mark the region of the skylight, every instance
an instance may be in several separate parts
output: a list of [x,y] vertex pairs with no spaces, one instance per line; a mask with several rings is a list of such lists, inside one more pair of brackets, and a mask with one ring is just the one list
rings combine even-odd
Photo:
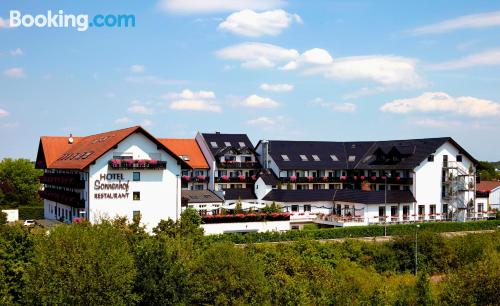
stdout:
[[306,155],[300,155],[301,160],[304,161],[308,161],[308,159]]
[[289,159],[288,155],[281,155],[281,156],[284,162],[285,161],[289,161]]
[[330,156],[333,162],[334,161],[339,161],[338,157],[335,155],[334,154],[330,155]]
[[211,142],[212,149],[213,148],[217,148],[218,146],[216,142]]
[[348,161],[350,162],[354,162],[356,158],[356,156],[355,155],[351,155],[348,157]]
[[314,160],[315,161],[320,161],[320,159],[318,155],[312,155],[312,157]]
[[231,147],[231,143],[229,142],[224,142],[225,146],[229,147],[230,145]]
[[246,147],[245,143],[243,142],[239,142],[239,146],[242,147]]

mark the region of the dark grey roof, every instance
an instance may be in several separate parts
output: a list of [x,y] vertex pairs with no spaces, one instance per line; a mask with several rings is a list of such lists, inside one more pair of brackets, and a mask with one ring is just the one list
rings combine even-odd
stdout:
[[[417,166],[430,155],[434,153],[440,146],[449,141],[457,147],[461,153],[465,155],[474,162],[477,162],[472,156],[461,147],[450,137],[444,137],[442,138],[436,138],[401,140],[358,142],[332,142],[310,141],[269,141],[269,153],[280,169],[285,170],[358,169],[413,169]],[[300,154],[307,156],[308,161],[301,161]],[[320,160],[316,162],[311,155],[317,155]],[[282,155],[288,155],[289,161],[283,160]],[[335,155],[339,161],[332,160],[331,155]],[[349,160],[350,156],[353,157],[354,161]]]
[[[254,147],[250,140],[246,134],[233,134],[211,133],[203,133],[202,135],[206,142],[213,155],[216,156],[225,151],[231,148],[238,150],[242,149],[239,144],[240,142],[244,143],[246,148],[250,149],[254,154],[255,152]],[[217,143],[217,148],[212,148],[211,142]],[[228,142],[232,145],[229,147],[225,145],[225,142]]]
[[211,203],[218,202],[222,203],[223,199],[213,192],[209,190],[183,190],[182,189],[181,194],[182,199],[188,203]]
[[258,177],[262,179],[266,185],[274,186],[278,185],[279,181],[276,176],[272,170],[264,169],[262,169],[260,173],[259,171]]
[[253,200],[257,199],[256,195],[255,194],[253,188],[235,188],[233,189],[224,189],[224,199],[227,200]]
[[416,201],[411,191],[387,191],[387,201],[385,201],[385,191],[373,191],[351,190],[336,190],[332,189],[312,190],[285,190],[273,189],[262,199],[266,201],[287,202],[307,202],[330,201],[353,202],[351,203],[372,204],[395,203],[412,203]]

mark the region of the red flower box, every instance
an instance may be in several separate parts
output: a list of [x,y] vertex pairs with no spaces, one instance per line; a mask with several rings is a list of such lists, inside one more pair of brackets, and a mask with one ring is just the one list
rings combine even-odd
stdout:
[[255,181],[257,180],[257,176],[256,175],[252,175],[251,178],[254,182]]
[[314,179],[314,177],[312,176],[308,176],[307,178],[308,182],[312,182]]
[[226,175],[225,175],[221,177],[221,180],[226,182],[229,181],[229,177]]
[[359,178],[357,176],[353,176],[353,180],[357,180]]
[[348,178],[345,176],[341,176],[340,179],[342,181],[344,181]]
[[182,179],[184,182],[188,182],[190,179],[190,177],[186,175],[184,175],[183,174]]
[[329,177],[325,176],[322,178],[323,182],[328,182],[328,178]]
[[360,176],[361,181],[362,180],[365,180],[366,177],[364,176]]
[[291,182],[296,182],[297,181],[297,177],[295,176],[291,176],[290,179]]
[[247,178],[243,175],[239,175],[241,176],[238,176],[238,178],[240,182],[244,182],[246,179]]
[[387,176],[381,176],[381,179],[386,180],[387,178]]
[[371,180],[375,181],[377,177],[375,176],[371,176]]

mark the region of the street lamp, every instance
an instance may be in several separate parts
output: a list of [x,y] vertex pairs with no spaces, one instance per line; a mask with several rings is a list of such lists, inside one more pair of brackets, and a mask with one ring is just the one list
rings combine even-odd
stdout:
[[417,276],[418,268],[418,235],[418,230],[420,227],[420,225],[418,224],[416,225],[415,238],[415,276]]

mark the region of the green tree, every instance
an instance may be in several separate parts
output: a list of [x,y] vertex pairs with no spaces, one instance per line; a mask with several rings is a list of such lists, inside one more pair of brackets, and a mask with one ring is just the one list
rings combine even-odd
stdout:
[[7,222],[7,214],[1,211],[0,212],[0,226],[5,225]]
[[242,203],[240,199],[239,198],[235,205],[234,212],[236,214],[240,214],[244,213],[242,206]]
[[197,260],[192,273],[191,282],[191,304],[204,305],[262,305],[268,303],[267,284],[265,276],[262,267],[253,257],[247,256],[243,249],[234,247],[232,244],[220,243],[216,243],[211,245],[201,253]]
[[28,273],[26,292],[26,304],[84,305],[125,305],[134,304],[139,298],[132,292],[136,274],[135,264],[126,237],[122,231],[105,222],[101,224],[93,225],[86,223],[60,226],[52,230],[49,235],[43,235],[37,238],[35,244],[33,262]]
[[161,220],[157,226],[153,228],[153,232],[158,235],[162,234],[166,235],[170,237],[180,236],[189,237],[197,237],[199,238],[203,236],[204,230],[200,226],[202,222],[201,216],[199,214],[195,209],[189,208],[181,212],[180,220],[174,221],[170,219],[166,220]]
[[267,213],[271,213],[280,212],[282,208],[273,201],[270,205],[268,204],[263,208],[261,210],[262,212]]
[[0,163],[0,187],[3,186],[3,191],[4,195],[0,197],[0,205],[16,207],[20,205],[40,205],[41,202],[37,192],[40,188],[39,176],[44,173],[39,169],[35,169],[34,164],[27,159],[17,159],[5,158]]

